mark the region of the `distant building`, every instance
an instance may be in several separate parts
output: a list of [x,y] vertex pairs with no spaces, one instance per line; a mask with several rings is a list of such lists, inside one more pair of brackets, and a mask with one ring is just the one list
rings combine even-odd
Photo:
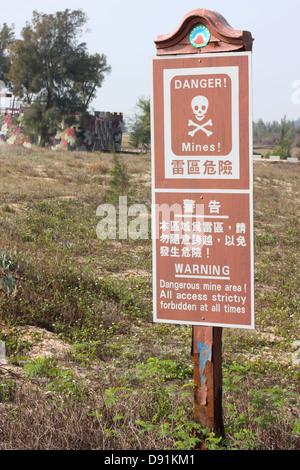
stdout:
[[[98,111],[93,116],[91,115],[83,119],[84,124],[82,124],[82,116],[76,116],[78,123],[63,130],[56,133],[51,140],[53,149],[60,148],[64,148],[70,150],[79,150],[92,151],[96,150],[103,151],[110,151],[113,149],[117,152],[121,151],[123,127],[123,113],[102,112]],[[7,107],[2,109],[0,116],[0,141],[10,144],[31,146],[31,142],[25,133],[25,129],[22,125],[22,116],[26,111],[25,107]]]

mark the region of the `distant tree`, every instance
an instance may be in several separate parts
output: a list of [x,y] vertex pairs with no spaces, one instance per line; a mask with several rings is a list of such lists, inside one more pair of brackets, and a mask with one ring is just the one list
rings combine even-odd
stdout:
[[283,116],[285,117],[281,120],[280,135],[278,145],[279,146],[274,149],[274,152],[282,158],[286,158],[286,157],[290,156],[292,144],[295,137],[295,128],[293,122],[289,121],[286,120],[286,116]]
[[272,151],[272,153],[276,152],[276,154],[284,158],[290,155],[293,146],[298,146],[299,139],[297,131],[300,121],[288,121],[285,115],[279,124],[279,121],[265,122],[260,118],[257,122],[253,122],[253,141],[256,146],[264,145],[265,146],[275,147]]
[[[97,88],[101,87],[105,74],[110,72],[110,67],[107,63],[106,55],[98,54],[88,55],[86,43],[80,43],[78,39],[87,20],[86,14],[81,10],[72,10],[67,9],[53,14],[45,14],[34,11],[31,23],[27,23],[20,34],[22,38],[13,42],[9,47],[11,63],[10,69],[6,76],[11,82],[11,88],[14,95],[26,101],[30,104],[37,103],[28,121],[34,124],[34,116],[40,116],[47,121],[47,113],[50,109],[52,117],[55,113],[65,116],[78,112],[83,114],[87,112],[89,104],[96,94]],[[42,146],[50,138],[44,133],[41,142]],[[37,122],[37,128],[48,129],[46,121],[44,126]]]
[[300,126],[298,126],[295,130],[295,146],[299,148],[300,146]]
[[69,90],[71,101],[75,103],[78,102],[79,111],[86,114],[91,101],[96,95],[97,88],[100,88],[105,77],[105,73],[109,73],[111,69],[107,64],[107,61],[105,55],[97,53],[89,56],[85,51],[80,49],[74,52],[69,64],[70,82],[72,85]]
[[105,191],[106,198],[109,203],[114,204],[118,203],[120,196],[128,196],[129,194],[130,182],[130,178],[127,171],[126,166],[120,161],[120,157],[112,150],[113,160],[113,168],[110,173],[112,178],[109,183],[110,188]]
[[25,127],[27,135],[32,142],[41,146],[44,147],[49,141],[50,136],[56,135],[57,130],[61,128],[62,124],[62,117],[55,107],[44,110],[38,102],[34,102],[24,115],[22,121],[22,123]]
[[130,130],[130,144],[136,147],[141,143],[147,145],[150,143],[151,137],[150,111],[150,99],[147,99],[140,97],[136,105],[138,109],[134,116],[131,119],[129,124]]
[[14,40],[14,27],[9,27],[5,22],[0,30],[0,80],[4,82],[7,86],[8,82],[6,75],[9,71],[10,67],[10,60],[8,52],[8,47]]
[[259,121],[253,123],[253,138],[255,145],[276,145],[278,142],[280,134],[280,125],[277,121],[269,122],[265,122],[261,119],[257,120]]

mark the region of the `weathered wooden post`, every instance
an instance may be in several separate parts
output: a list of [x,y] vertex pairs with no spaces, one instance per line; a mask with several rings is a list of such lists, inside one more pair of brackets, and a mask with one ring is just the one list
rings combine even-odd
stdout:
[[250,32],[233,30],[221,15],[204,9],[198,9],[186,14],[177,30],[156,39],[157,56],[153,58],[152,115],[153,227],[153,283],[154,321],[193,325],[192,352],[194,356],[195,399],[194,420],[218,434],[224,434],[222,414],[222,327],[254,328],[253,277],[252,177],[251,53],[253,40]]

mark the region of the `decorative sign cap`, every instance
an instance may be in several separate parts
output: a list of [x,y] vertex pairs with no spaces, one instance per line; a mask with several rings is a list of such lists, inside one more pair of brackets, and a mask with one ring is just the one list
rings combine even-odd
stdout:
[[[246,31],[234,30],[228,23],[223,16],[216,12],[204,9],[197,9],[188,13],[183,19],[178,27],[172,32],[168,34],[158,36],[155,42],[157,51],[157,55],[182,54],[209,53],[239,51],[251,51],[253,40],[251,33]],[[207,33],[209,36],[207,42],[202,43],[206,37]]]

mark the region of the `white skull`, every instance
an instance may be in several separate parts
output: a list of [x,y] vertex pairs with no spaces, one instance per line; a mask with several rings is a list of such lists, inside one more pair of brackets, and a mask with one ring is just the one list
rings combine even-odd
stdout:
[[191,103],[192,109],[196,119],[200,122],[204,117],[207,111],[209,102],[207,98],[203,96],[197,96],[193,98]]

